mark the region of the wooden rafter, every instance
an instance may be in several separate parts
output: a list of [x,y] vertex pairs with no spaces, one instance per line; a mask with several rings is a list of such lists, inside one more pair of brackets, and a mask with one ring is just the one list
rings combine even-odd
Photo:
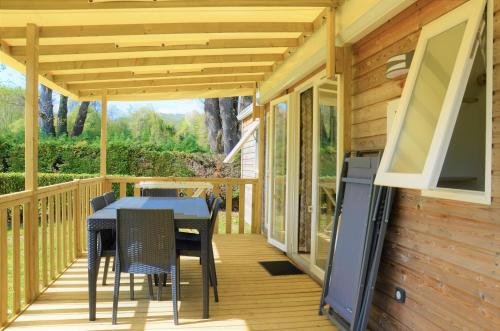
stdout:
[[68,89],[81,91],[85,90],[106,89],[118,88],[139,87],[166,86],[179,85],[202,84],[231,83],[259,81],[263,80],[264,76],[262,73],[258,75],[239,75],[235,76],[197,77],[193,79],[193,77],[179,78],[171,78],[147,80],[133,80],[125,81],[103,82],[76,83],[72,84],[68,84]]
[[282,60],[283,56],[279,54],[242,54],[238,55],[217,55],[195,56],[171,57],[148,58],[128,59],[95,60],[83,61],[47,62],[39,64],[39,71],[43,73],[54,71],[71,70],[94,69],[114,68],[143,67],[172,66],[178,65],[226,63],[259,62],[273,62]]
[[75,82],[86,82],[107,81],[118,80],[123,81],[130,80],[145,79],[176,78],[189,76],[192,79],[197,79],[198,77],[220,75],[251,74],[261,74],[270,72],[272,70],[271,66],[243,66],[239,67],[216,67],[206,68],[196,74],[188,72],[168,73],[153,73],[135,74],[131,71],[123,72],[95,73],[73,74],[54,75],[53,79],[55,83],[60,84]]
[[93,9],[119,9],[150,8],[177,8],[200,7],[323,7],[338,6],[339,0],[240,0],[166,0],[144,1],[129,1],[77,0],[66,0],[62,1],[52,0],[39,0],[35,1],[29,0],[3,0],[0,4],[0,9],[23,10],[70,10]]
[[167,86],[157,87],[135,88],[129,88],[109,89],[105,90],[101,89],[83,91],[78,95],[85,98],[99,96],[105,94],[109,96],[118,95],[125,95],[130,94],[134,95],[156,93],[176,92],[185,91],[199,91],[222,90],[247,89],[252,89],[256,86],[254,82],[240,82],[242,83],[220,84],[185,85]]
[[[134,36],[157,35],[201,34],[234,33],[258,33],[281,32],[313,32],[313,24],[305,22],[215,22],[191,23],[171,23],[137,24],[99,25],[71,26],[46,26],[40,29],[40,39],[47,38],[101,37],[110,36]],[[3,39],[24,39],[26,35],[26,27],[0,27],[0,34]]]
[[[50,55],[96,54],[119,53],[132,53],[156,51],[181,50],[194,50],[217,49],[240,48],[260,48],[283,47],[296,47],[299,41],[295,38],[261,38],[259,39],[216,39],[210,40],[203,44],[170,45],[167,43],[160,46],[119,47],[114,43],[80,44],[58,45],[40,45],[40,56]],[[26,50],[24,46],[10,46],[10,53],[14,56],[23,58],[26,54]]]

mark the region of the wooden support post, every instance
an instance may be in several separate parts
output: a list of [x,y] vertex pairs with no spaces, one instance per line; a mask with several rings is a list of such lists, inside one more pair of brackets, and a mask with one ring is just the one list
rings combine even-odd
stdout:
[[21,271],[21,267],[20,250],[21,252],[20,240],[21,236],[20,231],[20,222],[21,216],[20,206],[18,205],[13,208],[12,223],[13,248],[12,246],[13,254],[13,313],[16,314],[20,312],[21,304],[21,283],[20,279]]
[[38,231],[38,210],[36,193],[38,188],[38,73],[39,29],[35,24],[28,24],[26,30],[26,67],[25,118],[25,189],[34,192],[31,201],[24,206],[29,207],[23,210],[24,218],[24,239],[26,243],[25,258],[26,256],[25,277],[27,278],[25,292],[26,303],[30,303],[39,292],[38,277],[38,249],[37,245]]
[[[103,94],[101,104],[102,108],[101,119],[101,126],[100,149],[100,176],[106,176],[107,172],[107,162],[106,164],[107,156],[107,96]],[[107,190],[106,181],[103,184],[103,190]]]
[[256,217],[254,218],[257,222],[256,227],[256,232],[261,233],[262,214],[263,204],[264,183],[264,179],[265,151],[265,114],[264,107],[260,106],[258,110],[260,124],[259,125],[257,146],[258,160],[257,177],[258,179],[256,191],[256,196],[252,198],[256,200],[257,205],[256,212]]
[[256,113],[257,109],[257,85],[256,85],[253,92],[253,97],[252,101],[253,103],[252,120],[254,120],[259,117],[258,116]]
[[327,20],[326,25],[327,31],[326,33],[327,39],[326,43],[327,47],[326,75],[327,79],[334,79],[336,71],[335,69],[336,63],[336,54],[335,41],[336,37],[335,20],[335,15],[336,13],[335,8],[330,8],[327,13]]
[[339,155],[343,155],[343,154],[351,151],[351,119],[352,97],[352,50],[350,45],[344,45],[344,55],[343,62],[344,64],[340,81],[340,94],[342,99],[341,103],[342,107],[341,111],[343,120],[342,131],[343,143],[342,145],[343,151],[339,151]]

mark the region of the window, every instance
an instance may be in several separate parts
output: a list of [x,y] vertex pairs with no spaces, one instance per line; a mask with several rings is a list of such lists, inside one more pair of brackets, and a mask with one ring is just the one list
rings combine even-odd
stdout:
[[485,23],[484,16],[485,0],[471,0],[458,8],[423,27],[402,95],[398,111],[387,140],[387,144],[375,182],[380,185],[427,190],[423,194],[439,196],[446,192],[445,197],[476,202],[489,202],[489,157],[491,141],[488,136],[491,113],[491,98],[488,93],[491,79],[491,62],[487,45],[491,37],[484,31]]

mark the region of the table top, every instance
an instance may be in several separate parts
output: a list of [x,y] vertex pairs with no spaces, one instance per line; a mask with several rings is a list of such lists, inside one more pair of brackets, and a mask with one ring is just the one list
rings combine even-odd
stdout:
[[210,218],[210,214],[205,199],[201,198],[179,197],[125,197],[114,202],[102,209],[88,216],[87,221],[116,219],[116,210],[121,208],[140,209],[174,209],[174,220],[204,220],[208,221]]
[[141,182],[137,185],[141,188],[146,189],[153,189],[157,188],[164,189],[173,189],[194,188],[198,188],[213,189],[213,184],[206,182],[193,182],[173,181],[164,181],[160,182]]

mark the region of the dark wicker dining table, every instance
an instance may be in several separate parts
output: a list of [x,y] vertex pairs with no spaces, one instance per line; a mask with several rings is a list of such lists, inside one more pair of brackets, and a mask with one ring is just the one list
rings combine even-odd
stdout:
[[174,213],[175,228],[191,229],[195,229],[200,233],[201,239],[202,284],[203,310],[203,318],[207,319],[209,316],[209,292],[208,269],[209,231],[210,214],[206,202],[203,198],[184,198],[178,197],[174,198],[158,197],[125,197],[116,201],[87,217],[87,238],[88,272],[89,312],[89,320],[93,322],[96,318],[96,289],[98,265],[97,246],[97,235],[100,230],[111,229],[116,229],[117,208],[126,208],[163,209],[173,209]]

